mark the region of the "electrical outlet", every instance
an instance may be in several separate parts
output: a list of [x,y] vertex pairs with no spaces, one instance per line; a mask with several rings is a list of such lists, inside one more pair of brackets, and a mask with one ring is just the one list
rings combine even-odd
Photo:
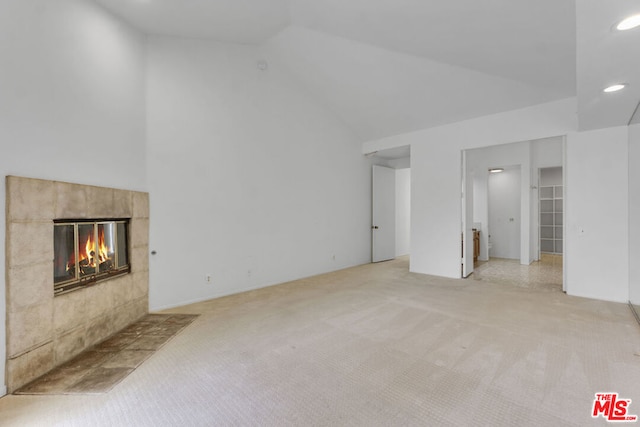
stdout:
[[210,274],[206,274],[205,277],[205,282],[208,283],[212,283],[212,275]]

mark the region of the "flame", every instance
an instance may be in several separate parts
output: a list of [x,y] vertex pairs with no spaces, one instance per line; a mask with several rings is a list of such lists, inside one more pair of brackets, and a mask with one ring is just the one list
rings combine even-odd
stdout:
[[109,259],[108,256],[108,249],[105,244],[104,231],[103,227],[99,227],[98,246],[98,257],[96,258],[94,250],[95,246],[94,238],[93,234],[89,236],[85,246],[85,252],[80,254],[80,260],[88,259],[90,267],[96,267],[96,265],[105,261]]
[[[90,267],[97,267],[99,264],[109,260],[109,248],[105,245],[104,227],[98,227],[98,257],[95,256],[95,249],[96,247],[94,239],[94,234],[93,232],[88,235],[84,247],[81,242],[78,252],[78,263],[88,259],[88,264],[84,264]],[[69,257],[69,261],[67,265],[67,270],[72,269],[76,262],[75,256],[72,252]]]

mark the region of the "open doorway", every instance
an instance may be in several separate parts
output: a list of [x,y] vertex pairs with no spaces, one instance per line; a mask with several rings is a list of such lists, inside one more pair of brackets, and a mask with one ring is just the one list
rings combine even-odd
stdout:
[[382,258],[387,259],[403,257],[409,258],[410,250],[411,218],[411,181],[410,158],[410,146],[377,151],[368,155],[372,160],[374,170],[389,175],[387,182],[394,183],[386,191],[394,194],[384,197],[388,205],[383,208],[376,206],[376,199],[381,200],[378,194],[381,186],[376,183],[375,176],[372,182],[372,262],[383,260],[376,256],[377,234],[382,234],[376,219],[379,211],[385,208],[390,211],[388,216],[393,217],[393,233],[388,234],[387,245],[391,245],[390,253]]
[[[478,280],[506,283],[523,287],[543,287],[559,291],[563,289],[563,265],[562,255],[557,253],[549,254],[541,250],[542,238],[539,189],[539,171],[548,168],[558,168],[562,178],[564,137],[557,137],[540,140],[530,141],[467,150],[462,154],[466,161],[463,172],[463,189],[467,187],[465,201],[472,204],[471,209],[467,206],[467,221],[479,235],[479,252],[468,277]],[[562,212],[555,212],[553,227],[554,251],[562,249],[562,241],[555,247],[555,239],[563,235]],[[462,245],[474,243],[469,232]],[[544,236],[548,235],[549,229],[544,229]],[[562,209],[562,201],[556,207]],[[465,219],[465,210],[461,213]],[[550,207],[545,203],[544,209]]]
[[561,256],[563,252],[563,214],[564,208],[563,204],[564,194],[562,167],[540,168],[539,171],[539,248],[541,256],[545,254],[550,255],[557,255]]

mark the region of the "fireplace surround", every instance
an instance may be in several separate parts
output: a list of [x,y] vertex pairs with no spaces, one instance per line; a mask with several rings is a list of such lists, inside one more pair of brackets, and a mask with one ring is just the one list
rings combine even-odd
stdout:
[[[6,180],[6,266],[7,354],[6,377],[8,391],[12,392],[139,319],[148,313],[148,248],[149,202],[148,193],[28,178],[8,176]],[[55,272],[54,227],[71,223],[75,231],[81,226],[86,234],[93,234],[96,260],[92,268],[86,260],[81,281],[62,291],[56,285]],[[114,234],[105,238],[112,239],[103,259],[99,251],[100,229],[105,233],[105,228],[124,230],[126,244]],[[79,246],[78,237],[73,237],[74,257],[82,258],[75,249]],[[79,265],[73,264],[74,275],[80,271]],[[118,258],[114,255],[117,250],[123,251]],[[69,284],[71,279],[65,278],[62,282]]]

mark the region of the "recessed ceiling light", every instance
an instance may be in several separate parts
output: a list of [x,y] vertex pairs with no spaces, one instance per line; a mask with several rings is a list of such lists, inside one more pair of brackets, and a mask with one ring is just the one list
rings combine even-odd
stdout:
[[614,84],[604,89],[604,92],[607,93],[615,92],[619,91],[623,89],[628,85],[625,84]]
[[638,14],[629,17],[625,19],[618,24],[616,28],[619,30],[628,30],[640,26],[640,14]]

